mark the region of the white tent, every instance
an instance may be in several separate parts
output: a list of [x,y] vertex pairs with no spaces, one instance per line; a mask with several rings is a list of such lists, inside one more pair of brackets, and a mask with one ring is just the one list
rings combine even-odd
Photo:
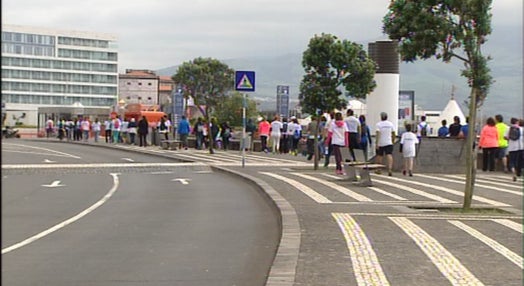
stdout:
[[463,124],[466,122],[464,114],[461,109],[457,102],[452,97],[442,112],[439,118],[438,123],[438,127],[441,127],[440,123],[443,119],[447,120],[448,126],[454,122],[453,120],[454,116],[458,116],[460,119],[460,123]]

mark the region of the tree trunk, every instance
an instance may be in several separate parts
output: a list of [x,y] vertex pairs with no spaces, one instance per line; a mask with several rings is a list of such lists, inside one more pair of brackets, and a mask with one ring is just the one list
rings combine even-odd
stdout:
[[476,156],[477,158],[476,146],[474,146],[476,135],[475,129],[476,125],[476,121],[478,89],[474,87],[471,89],[470,100],[469,114],[468,133],[466,143],[466,180],[464,198],[463,205],[463,209],[467,210],[471,208],[472,199],[473,195],[475,180],[476,166]]

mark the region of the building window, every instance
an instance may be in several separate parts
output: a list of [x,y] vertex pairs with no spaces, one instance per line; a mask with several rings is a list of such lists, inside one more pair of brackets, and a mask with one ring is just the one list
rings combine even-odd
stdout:
[[140,83],[139,81],[138,85],[142,85],[141,81]]

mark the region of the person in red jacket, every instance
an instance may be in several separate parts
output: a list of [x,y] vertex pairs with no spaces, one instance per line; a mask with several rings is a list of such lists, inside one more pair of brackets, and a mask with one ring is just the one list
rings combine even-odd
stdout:
[[483,152],[483,162],[482,171],[495,171],[495,157],[498,150],[499,144],[499,137],[497,128],[495,127],[496,123],[494,117],[489,117],[486,122],[482,129],[480,134],[479,145]]

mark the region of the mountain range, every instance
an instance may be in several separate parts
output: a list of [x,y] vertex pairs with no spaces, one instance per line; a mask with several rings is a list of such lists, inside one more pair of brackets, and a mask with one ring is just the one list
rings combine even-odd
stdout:
[[[524,117],[522,50],[522,43],[513,38],[502,35],[497,38],[493,37],[486,44],[484,54],[493,57],[489,64],[494,82],[480,112],[482,117],[491,116],[501,113],[509,121],[509,117]],[[461,62],[457,60],[447,63],[433,59],[406,63],[402,62],[400,66],[400,90],[415,90],[415,103],[420,109],[428,111],[442,111],[451,97],[452,87],[455,87],[454,95],[465,115],[468,113],[468,107],[466,103],[470,90],[466,83],[466,79],[460,75]],[[276,91],[277,85],[288,85],[290,92],[290,108],[298,104],[299,85],[305,72],[301,64],[302,53],[290,53],[275,57],[257,56],[246,58],[226,59],[220,60],[235,70],[256,71],[256,90],[248,95],[258,102],[261,110],[276,110]],[[176,73],[178,65],[164,68],[156,71],[158,75],[170,76]],[[365,48],[368,44],[362,44]]]

